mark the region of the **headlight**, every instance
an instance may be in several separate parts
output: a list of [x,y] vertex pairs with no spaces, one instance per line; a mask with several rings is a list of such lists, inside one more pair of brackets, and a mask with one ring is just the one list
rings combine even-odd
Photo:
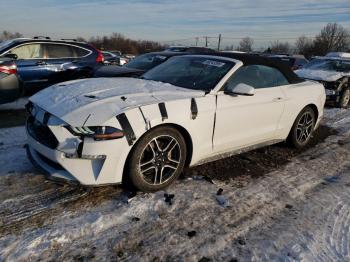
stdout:
[[113,127],[107,126],[93,126],[91,127],[66,127],[73,135],[77,136],[92,137],[96,140],[105,140],[116,139],[124,137],[124,135],[123,131]]

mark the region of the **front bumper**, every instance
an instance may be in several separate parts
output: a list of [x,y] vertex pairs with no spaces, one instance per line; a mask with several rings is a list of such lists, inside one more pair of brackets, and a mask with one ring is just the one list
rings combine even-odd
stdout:
[[[34,128],[28,121],[27,126],[27,132],[28,142],[27,151],[28,157],[34,165],[44,171],[48,178],[56,180],[64,180],[70,183],[94,186],[108,184],[117,184],[122,182],[122,178],[125,161],[130,147],[125,139],[120,139],[104,141],[96,141],[91,138],[80,138],[73,135],[63,125],[57,125],[52,121],[53,117],[48,120],[44,113],[37,112],[35,119],[40,122],[41,128]],[[54,144],[49,142],[54,138],[57,140]],[[35,132],[40,133],[36,136]],[[46,121],[42,120],[46,118]],[[47,122],[47,124],[42,123]]]
[[55,168],[59,166],[58,165],[57,163],[51,161],[39,153],[29,146],[27,146],[26,149],[27,154],[28,158],[33,165],[33,166],[42,171],[48,180],[52,180],[56,182],[65,183],[76,185],[80,182],[77,180],[66,171],[61,168]]

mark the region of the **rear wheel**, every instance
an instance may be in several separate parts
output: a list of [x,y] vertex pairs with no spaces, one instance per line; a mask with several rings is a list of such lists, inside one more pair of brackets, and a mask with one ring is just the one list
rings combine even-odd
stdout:
[[288,140],[291,145],[297,148],[302,148],[306,146],[310,140],[316,123],[316,120],[315,113],[311,107],[306,107],[300,112],[295,121],[289,135]]
[[145,134],[135,146],[129,161],[129,178],[131,183],[138,189],[145,192],[154,192],[165,188],[171,184],[181,173],[185,165],[186,153],[186,146],[185,141],[180,132],[173,128],[169,127],[158,127]]

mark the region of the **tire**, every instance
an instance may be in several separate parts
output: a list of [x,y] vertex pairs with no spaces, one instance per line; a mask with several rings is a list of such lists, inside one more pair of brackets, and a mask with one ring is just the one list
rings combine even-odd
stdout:
[[348,107],[350,103],[350,87],[345,87],[341,93],[340,99],[338,103],[338,107],[341,108],[348,108]]
[[133,149],[130,156],[128,166],[128,182],[132,184],[137,189],[146,192],[153,192],[161,190],[167,187],[176,180],[183,170],[185,163],[187,153],[185,140],[179,131],[171,127],[163,126],[165,127],[157,127],[151,130],[141,137]]
[[311,107],[307,106],[300,112],[295,121],[290,132],[288,139],[287,139],[290,145],[296,148],[300,149],[306,146],[309,142],[312,136],[316,122],[316,118],[314,110]]

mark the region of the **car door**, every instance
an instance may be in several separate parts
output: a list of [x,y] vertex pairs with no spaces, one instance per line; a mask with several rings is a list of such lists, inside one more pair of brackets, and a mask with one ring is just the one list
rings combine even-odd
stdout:
[[45,49],[45,54],[48,71],[48,78],[49,84],[52,84],[70,79],[70,75],[78,68],[77,63],[78,65],[78,59],[75,51],[72,46],[66,44],[56,43],[44,43]]
[[[214,141],[214,152],[221,152],[243,148],[267,142],[274,139],[279,122],[285,106],[285,97],[283,92],[281,86],[289,84],[287,80],[281,72],[274,68],[261,65],[247,65],[238,69],[228,81],[225,86],[225,91],[221,92],[217,95],[217,102],[216,119],[213,143]],[[239,95],[234,93],[235,88],[241,84],[247,85],[254,88],[254,95]]]
[[21,45],[12,49],[8,52],[17,55],[16,66],[17,64],[17,70],[18,74],[23,82],[25,90],[28,91],[35,88],[40,88],[46,85],[48,78],[48,73],[45,61],[44,61],[42,44],[38,43],[30,43],[28,44]]

